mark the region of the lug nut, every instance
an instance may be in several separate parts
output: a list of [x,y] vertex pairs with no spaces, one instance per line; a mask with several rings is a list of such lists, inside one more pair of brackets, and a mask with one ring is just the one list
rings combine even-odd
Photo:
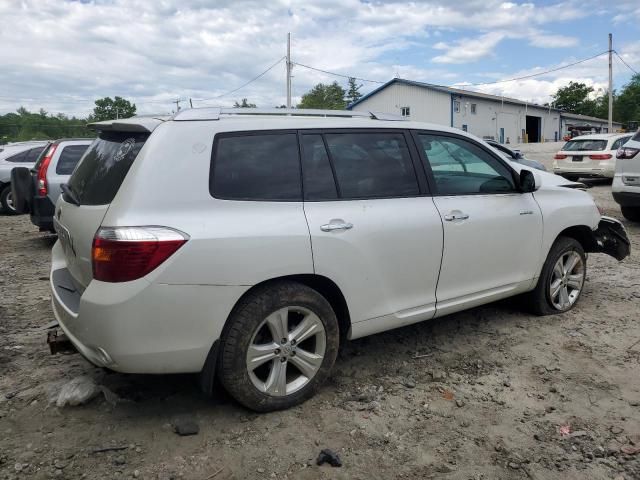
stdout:
[[292,338],[291,343],[292,346],[296,344],[296,340],[294,338],[293,340]]
[[287,341],[286,338],[282,338],[281,342],[282,344],[286,344]]
[[283,363],[287,361],[286,357],[282,357],[280,361],[282,362],[280,363]]
[[275,348],[275,354],[278,355],[282,352],[281,351],[278,347],[276,350]]

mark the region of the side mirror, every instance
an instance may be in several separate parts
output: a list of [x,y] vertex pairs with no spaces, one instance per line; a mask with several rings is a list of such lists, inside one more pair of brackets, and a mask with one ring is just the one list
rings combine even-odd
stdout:
[[531,170],[522,169],[519,174],[519,188],[522,193],[530,193],[535,191],[539,188],[540,184],[539,178],[536,178],[536,176]]

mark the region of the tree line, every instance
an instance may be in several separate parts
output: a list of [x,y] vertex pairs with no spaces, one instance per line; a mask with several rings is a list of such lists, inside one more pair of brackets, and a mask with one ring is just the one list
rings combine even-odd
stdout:
[[[572,113],[587,115],[602,118],[608,118],[608,92],[595,92],[594,88],[583,83],[572,81],[566,86],[559,89],[555,94],[551,103],[553,107]],[[619,92],[613,91],[613,120],[627,126],[631,122],[636,122],[640,120],[640,74],[636,74],[631,79]]]
[[[0,144],[10,142],[37,139],[51,139],[67,137],[94,137],[94,132],[86,127],[87,123],[118,118],[127,118],[136,115],[136,105],[121,97],[115,96],[114,98],[106,97],[96,100],[93,113],[86,118],[80,118],[63,114],[52,115],[42,109],[35,113],[21,107],[14,113],[0,115]],[[579,82],[571,82],[566,86],[558,89],[553,96],[552,107],[569,112],[603,118],[608,117],[608,92],[594,92],[594,88]],[[349,78],[346,89],[336,81],[329,84],[319,83],[303,95],[296,108],[307,109],[330,109],[341,110],[363,97],[360,91],[362,84],[357,83],[357,78]],[[613,120],[624,125],[640,120],[640,74],[636,74],[619,92],[614,91]],[[247,98],[243,98],[240,102],[235,101],[234,108],[255,108],[257,104],[249,102]],[[275,108],[285,108],[284,104]]]

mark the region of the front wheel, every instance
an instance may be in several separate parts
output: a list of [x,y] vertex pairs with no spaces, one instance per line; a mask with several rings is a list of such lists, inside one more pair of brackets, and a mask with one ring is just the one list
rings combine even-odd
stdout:
[[628,220],[633,221],[640,221],[640,207],[621,207],[621,211],[623,216]]
[[14,205],[13,197],[10,184],[0,192],[0,203],[3,212],[9,215],[17,215],[18,213]]
[[566,237],[559,237],[551,248],[543,267],[535,289],[528,294],[528,303],[531,310],[538,315],[547,315],[566,312],[576,304],[583,290],[586,273],[586,255],[583,248],[579,242],[572,238]]
[[339,332],[337,319],[329,302],[315,290],[295,282],[279,282],[259,288],[252,292],[236,306],[223,333],[218,368],[219,377],[226,390],[240,403],[251,409],[263,412],[287,408],[301,403],[312,396],[329,375],[337,355],[339,343]]

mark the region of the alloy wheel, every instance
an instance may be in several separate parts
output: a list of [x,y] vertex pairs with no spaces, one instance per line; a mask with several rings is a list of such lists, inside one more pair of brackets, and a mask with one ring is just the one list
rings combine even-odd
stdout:
[[289,395],[301,389],[312,380],[322,365],[326,348],[326,333],[324,325],[318,316],[307,308],[296,306],[288,306],[272,313],[264,319],[253,334],[246,356],[247,370],[252,383],[260,391],[271,396],[282,396]]
[[551,276],[551,280],[549,286],[549,293],[553,307],[561,311],[567,310],[574,304],[581,292],[584,282],[584,274],[585,272],[583,258],[575,251],[570,251],[562,254],[554,266]]
[[13,193],[10,191],[9,191],[6,197],[6,204],[9,210],[11,210],[11,212],[16,212],[16,211],[13,200]]

